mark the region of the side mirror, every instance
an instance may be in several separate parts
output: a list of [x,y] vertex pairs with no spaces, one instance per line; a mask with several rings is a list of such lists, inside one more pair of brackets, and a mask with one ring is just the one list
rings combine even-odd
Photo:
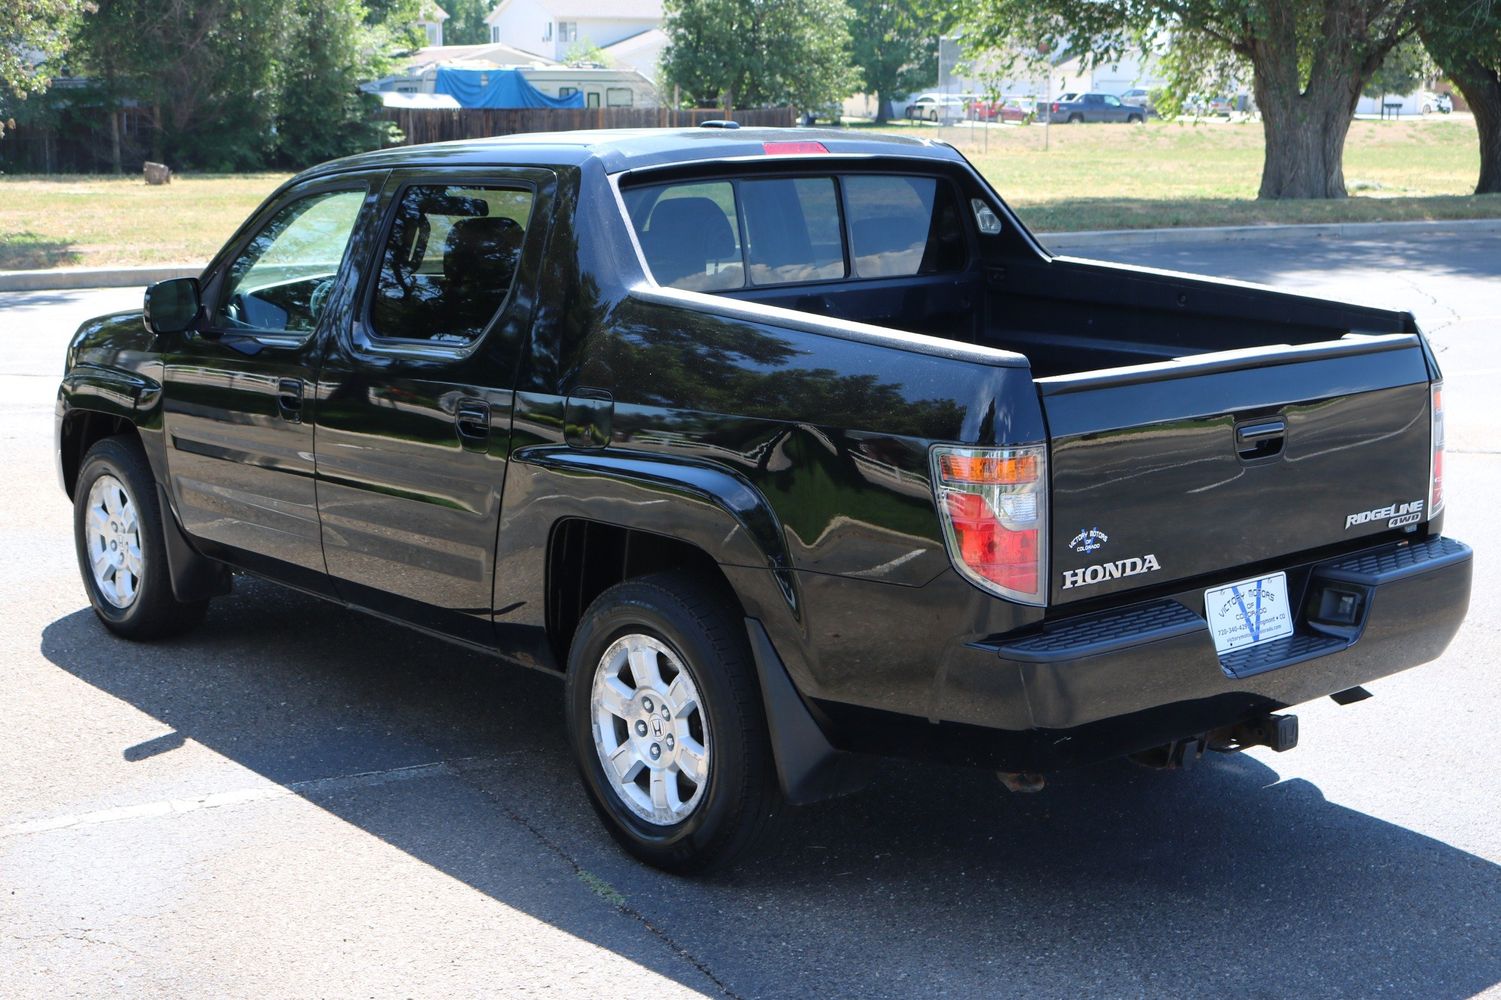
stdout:
[[198,278],[186,277],[159,282],[147,288],[144,300],[144,322],[148,330],[156,335],[178,333],[189,330],[196,322],[201,308],[201,295]]

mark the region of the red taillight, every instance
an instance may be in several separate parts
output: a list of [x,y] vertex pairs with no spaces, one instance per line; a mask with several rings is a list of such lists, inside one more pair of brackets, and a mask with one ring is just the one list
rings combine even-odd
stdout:
[[814,141],[772,141],[763,143],[763,150],[766,155],[824,154],[828,152],[827,148],[820,142]]
[[936,446],[933,450],[934,491],[951,561],[961,575],[983,589],[1018,602],[1036,605],[1046,604],[1046,449],[1042,445],[1010,448],[970,448]]
[[1444,429],[1442,398],[1442,382],[1432,385],[1431,398],[1431,449],[1430,488],[1427,509],[1427,516],[1430,520],[1443,510],[1444,503],[1443,478]]
[[1055,102],[1051,104],[1051,108],[1049,109],[1053,112],[1057,112],[1061,109],[1059,103]]
[[982,495],[966,493],[949,493],[947,500],[961,558],[964,564],[982,577],[1007,589],[1029,593],[1037,592],[1038,553],[1036,528],[1018,531],[1007,529]]

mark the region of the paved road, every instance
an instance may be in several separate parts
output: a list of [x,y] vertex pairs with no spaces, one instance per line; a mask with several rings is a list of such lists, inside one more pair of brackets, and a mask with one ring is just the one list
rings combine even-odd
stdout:
[[251,582],[212,609],[206,628],[185,639],[144,647],[111,639],[86,611],[50,459],[51,403],[66,335],[82,317],[139,300],[134,291],[0,295],[0,432],[7,461],[0,483],[0,697],[9,725],[0,774],[0,995],[413,995],[849,997],[1094,996],[1469,996],[1501,985],[1501,771],[1496,768],[1501,679],[1493,661],[1501,618],[1489,517],[1501,489],[1498,327],[1501,323],[1501,239],[1388,247],[1356,244],[1160,247],[1134,252],[1141,261],[1340,292],[1417,308],[1441,351],[1451,389],[1450,532],[1480,546],[1472,617],[1441,662],[1371,685],[1377,698],[1345,709],[1324,701],[1301,710],[1302,747],[1213,759],[1182,775],[1111,764],[1061,776],[1038,796],[1009,798],[989,775],[901,764],[863,795],[801,811],[777,851],[757,865],[705,883],[660,876],[625,859],[599,830],[566,760],[557,685],[291,593]]

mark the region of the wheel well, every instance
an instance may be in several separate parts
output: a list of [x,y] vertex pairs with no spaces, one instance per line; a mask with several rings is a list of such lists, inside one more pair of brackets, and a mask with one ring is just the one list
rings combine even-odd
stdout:
[[603,591],[619,582],[667,570],[686,570],[699,576],[712,586],[722,587],[729,600],[735,600],[734,592],[715,560],[695,545],[671,537],[579,518],[565,518],[554,525],[548,545],[546,588],[546,621],[549,639],[560,669],[566,665],[569,647],[583,612]]
[[133,424],[124,417],[88,410],[77,410],[67,414],[64,420],[60,442],[62,472],[67,495],[72,498],[83,458],[94,444],[107,437],[125,434],[135,436],[137,432]]

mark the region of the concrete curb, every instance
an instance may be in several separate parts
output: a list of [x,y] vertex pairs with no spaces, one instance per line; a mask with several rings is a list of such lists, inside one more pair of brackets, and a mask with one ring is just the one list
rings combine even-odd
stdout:
[[[1163,244],[1203,244],[1266,240],[1308,239],[1389,240],[1421,235],[1475,236],[1501,233],[1501,218],[1493,219],[1279,225],[1258,225],[1039,233],[1035,235],[1049,250],[1061,254],[1103,254],[1112,249]],[[186,264],[104,268],[66,268],[20,271],[0,271],[0,292],[139,286],[173,278],[199,275],[205,264]]]
[[0,271],[0,292],[124,287],[147,285],[171,278],[200,275],[205,265],[197,264],[140,266],[130,267],[64,268],[40,270]]
[[1038,240],[1055,253],[1155,245],[1163,243],[1184,244],[1205,244],[1262,240],[1317,239],[1379,240],[1404,238],[1416,235],[1444,235],[1469,236],[1501,233],[1501,218],[1466,220],[1433,220],[1398,222],[1264,225],[1038,233]]

